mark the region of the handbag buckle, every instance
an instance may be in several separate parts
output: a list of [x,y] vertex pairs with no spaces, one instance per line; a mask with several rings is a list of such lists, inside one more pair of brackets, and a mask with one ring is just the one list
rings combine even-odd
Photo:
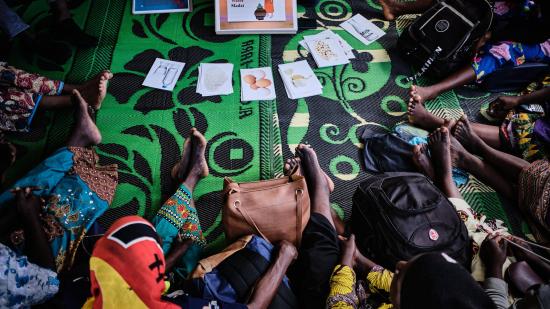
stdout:
[[298,197],[298,193],[300,193],[300,195],[303,195],[304,191],[303,189],[296,189],[295,194],[296,197]]
[[233,204],[234,208],[239,208],[240,204],[241,204],[240,200],[235,200]]

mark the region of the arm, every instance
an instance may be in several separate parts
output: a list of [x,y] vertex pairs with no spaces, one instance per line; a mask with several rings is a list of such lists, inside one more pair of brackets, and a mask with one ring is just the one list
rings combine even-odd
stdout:
[[518,97],[518,105],[520,104],[524,104],[542,102],[547,99],[550,98],[550,87],[546,87],[539,90],[531,92],[531,93],[524,95]]
[[297,250],[292,244],[286,241],[281,242],[279,251],[276,259],[256,285],[250,302],[247,307],[251,309],[267,308],[273,299],[283,279],[290,264],[297,256]]
[[481,245],[480,252],[480,258],[485,266],[485,281],[484,283],[486,292],[498,309],[507,309],[510,305],[508,301],[508,288],[506,283],[503,279],[502,269],[507,257],[507,243],[498,236],[488,235]]
[[42,203],[39,197],[32,194],[31,188],[26,188],[16,191],[16,199],[17,211],[23,224],[23,227],[27,243],[32,244],[32,246],[27,246],[28,249],[26,253],[27,256],[30,261],[42,267],[55,270],[55,263],[53,255],[40,220],[40,208]]

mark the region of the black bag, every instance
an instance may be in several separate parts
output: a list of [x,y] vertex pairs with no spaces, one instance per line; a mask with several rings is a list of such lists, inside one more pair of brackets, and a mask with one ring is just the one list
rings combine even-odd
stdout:
[[397,262],[401,260],[408,260],[418,254],[437,251],[446,253],[470,270],[471,251],[470,240],[465,226],[451,203],[425,176],[417,173],[384,173],[372,176],[360,184],[353,197],[352,222],[352,230],[356,237],[356,242],[359,250],[387,269],[393,270]]
[[419,71],[413,77],[409,77],[411,80],[421,76],[425,73],[431,77],[440,78],[447,76],[470,61],[474,54],[477,43],[491,27],[493,16],[492,5],[486,0],[443,0],[437,3],[414,21],[410,26],[406,28],[398,39],[397,48],[406,61]]

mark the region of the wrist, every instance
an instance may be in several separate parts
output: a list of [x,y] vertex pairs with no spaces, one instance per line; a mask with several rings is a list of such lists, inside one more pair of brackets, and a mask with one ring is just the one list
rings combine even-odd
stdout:
[[499,266],[495,266],[487,267],[486,270],[485,275],[486,273],[486,277],[490,277],[494,278],[503,279],[502,269],[502,265],[497,265]]

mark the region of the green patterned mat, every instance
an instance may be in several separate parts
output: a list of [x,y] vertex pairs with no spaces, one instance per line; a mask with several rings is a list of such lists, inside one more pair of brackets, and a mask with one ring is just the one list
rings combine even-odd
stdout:
[[[283,157],[291,156],[295,145],[302,142],[310,143],[318,151],[322,167],[336,183],[336,190],[332,197],[333,207],[347,218],[351,209],[351,197],[358,183],[367,176],[361,169],[359,137],[365,129],[386,131],[405,119],[408,84],[400,82],[404,76],[411,73],[409,67],[395,55],[394,48],[398,33],[407,23],[406,19],[391,23],[380,20],[375,22],[388,33],[380,40],[367,47],[339,28],[338,24],[357,13],[373,18],[381,18],[380,7],[371,0],[323,0],[314,8],[299,7],[299,14],[318,19],[319,28],[292,35],[215,36],[213,28],[214,16],[212,0],[194,0],[194,12],[186,14],[131,15],[131,1],[94,0],[81,2],[73,11],[76,21],[90,33],[100,38],[100,45],[93,49],[74,51],[74,56],[62,66],[18,53],[17,45],[9,61],[24,69],[73,82],[81,82],[108,67],[116,74],[109,87],[109,93],[98,115],[98,125],[103,135],[99,151],[102,163],[118,163],[120,171],[120,183],[112,206],[99,222],[106,226],[122,215],[137,214],[150,218],[156,211],[173,186],[169,176],[170,168],[179,159],[182,144],[191,127],[196,126],[209,139],[207,155],[211,175],[199,184],[194,194],[202,226],[209,242],[216,245],[221,243],[223,235],[220,225],[223,177],[232,177],[240,182],[281,176]],[[275,66],[281,63],[310,58],[298,44],[303,35],[316,33],[329,28],[345,38],[356,50],[356,58],[349,65],[314,70],[324,85],[323,96],[296,100],[288,100]],[[64,143],[71,122],[70,111],[46,115],[36,121],[33,133],[26,135],[15,134],[10,138],[17,144],[20,156],[8,176],[12,181]],[[234,95],[204,98],[195,93],[198,65],[202,62],[230,62],[234,64]],[[240,103],[239,69],[273,65],[277,92],[277,101]],[[519,234],[523,224],[512,207],[505,206],[491,189],[474,180],[460,190],[473,207],[493,218],[501,219]],[[183,61],[186,65],[174,92],[170,93],[140,86],[155,57]],[[426,106],[437,114],[456,117],[462,112],[460,103],[490,99],[486,94],[466,94],[459,98],[454,92],[448,92]],[[18,10],[37,28],[47,24],[47,6],[34,2]]]

